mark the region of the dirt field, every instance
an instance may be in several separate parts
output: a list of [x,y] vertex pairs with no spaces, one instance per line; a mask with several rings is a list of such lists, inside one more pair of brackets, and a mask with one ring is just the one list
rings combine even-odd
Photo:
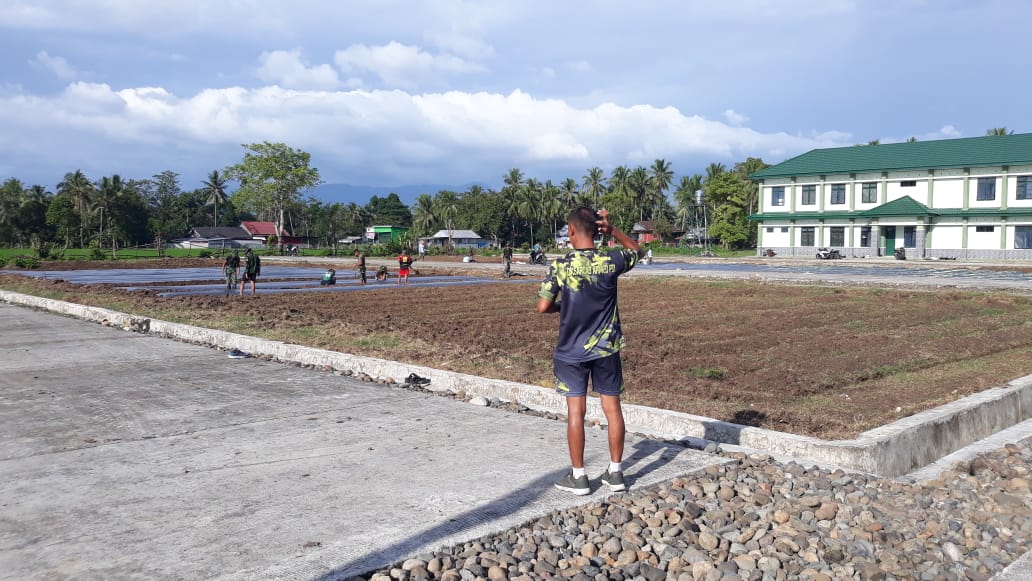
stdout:
[[[1028,374],[1032,351],[1032,298],[998,293],[920,292],[776,285],[747,282],[702,282],[670,277],[625,279],[621,284],[620,306],[628,347],[624,352],[627,402],[686,412],[738,423],[830,439],[852,437],[863,431]],[[557,331],[558,318],[534,313],[537,285],[485,285],[449,288],[387,288],[357,292],[171,298],[13,276],[0,276],[2,288],[340,351],[391,359],[490,377],[551,386],[551,354]],[[211,259],[156,261],[162,267],[212,265]],[[82,268],[127,267],[130,262],[78,262]],[[136,267],[155,267],[153,261],[132,263]],[[61,263],[41,265],[41,269],[57,269]]]

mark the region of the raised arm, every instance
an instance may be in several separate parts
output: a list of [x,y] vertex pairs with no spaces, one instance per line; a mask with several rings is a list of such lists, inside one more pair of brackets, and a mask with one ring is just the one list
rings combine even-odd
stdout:
[[600,220],[596,222],[599,226],[598,231],[602,234],[611,235],[618,244],[637,253],[639,258],[643,257],[644,253],[641,249],[639,244],[619,229],[609,222],[609,215],[608,211],[603,209],[598,211]]

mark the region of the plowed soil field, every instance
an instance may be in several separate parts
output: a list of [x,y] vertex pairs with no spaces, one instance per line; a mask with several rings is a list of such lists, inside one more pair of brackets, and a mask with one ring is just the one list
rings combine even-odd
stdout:
[[[749,282],[708,282],[659,276],[632,278],[620,282],[620,310],[628,346],[623,353],[628,402],[827,439],[852,437],[863,431],[1032,373],[1032,298],[1000,293],[933,292],[778,285]],[[494,284],[446,288],[390,287],[356,292],[164,298],[145,291],[128,293],[100,285],[85,286],[11,275],[0,276],[1,288],[329,349],[551,387],[551,354],[557,333],[557,316],[535,314],[536,284]],[[165,261],[161,267],[212,265],[212,261]],[[155,264],[142,261],[135,266],[154,268]],[[82,263],[86,269],[102,263]]]

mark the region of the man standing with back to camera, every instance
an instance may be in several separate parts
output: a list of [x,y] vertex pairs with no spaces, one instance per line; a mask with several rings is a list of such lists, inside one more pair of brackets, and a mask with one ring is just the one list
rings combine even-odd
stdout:
[[[621,465],[624,447],[625,429],[620,397],[624,389],[620,351],[624,345],[617,304],[617,278],[635,266],[641,257],[640,245],[610,223],[607,210],[596,211],[583,206],[572,210],[567,218],[570,241],[574,250],[553,262],[538,294],[537,313],[560,313],[559,333],[553,361],[557,392],[565,396],[567,404],[567,437],[572,470],[554,484],[557,488],[583,496],[591,492],[584,464],[586,397],[589,377],[594,391],[599,394],[608,427],[610,463],[599,479],[613,491],[626,490]],[[594,243],[595,232],[613,237],[623,249],[595,250]]]

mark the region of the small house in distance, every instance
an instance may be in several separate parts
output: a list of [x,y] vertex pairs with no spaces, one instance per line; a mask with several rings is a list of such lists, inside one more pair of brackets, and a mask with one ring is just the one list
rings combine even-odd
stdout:
[[471,230],[441,230],[429,237],[420,238],[429,246],[447,247],[450,241],[454,248],[471,249],[478,249],[488,246],[490,243],[475,232]]
[[289,232],[284,228],[278,235],[275,222],[267,221],[243,221],[240,226],[249,233],[252,240],[259,241],[263,244],[267,243],[270,236],[277,236],[280,245],[292,245],[307,246],[305,237],[291,236]]
[[366,227],[365,234],[366,242],[373,243],[377,243],[400,242],[402,238],[409,228],[404,226],[388,225],[375,225]]
[[640,244],[647,244],[657,240],[661,242],[661,237],[655,233],[653,222],[650,220],[636,222],[632,228],[631,237],[634,239]]

